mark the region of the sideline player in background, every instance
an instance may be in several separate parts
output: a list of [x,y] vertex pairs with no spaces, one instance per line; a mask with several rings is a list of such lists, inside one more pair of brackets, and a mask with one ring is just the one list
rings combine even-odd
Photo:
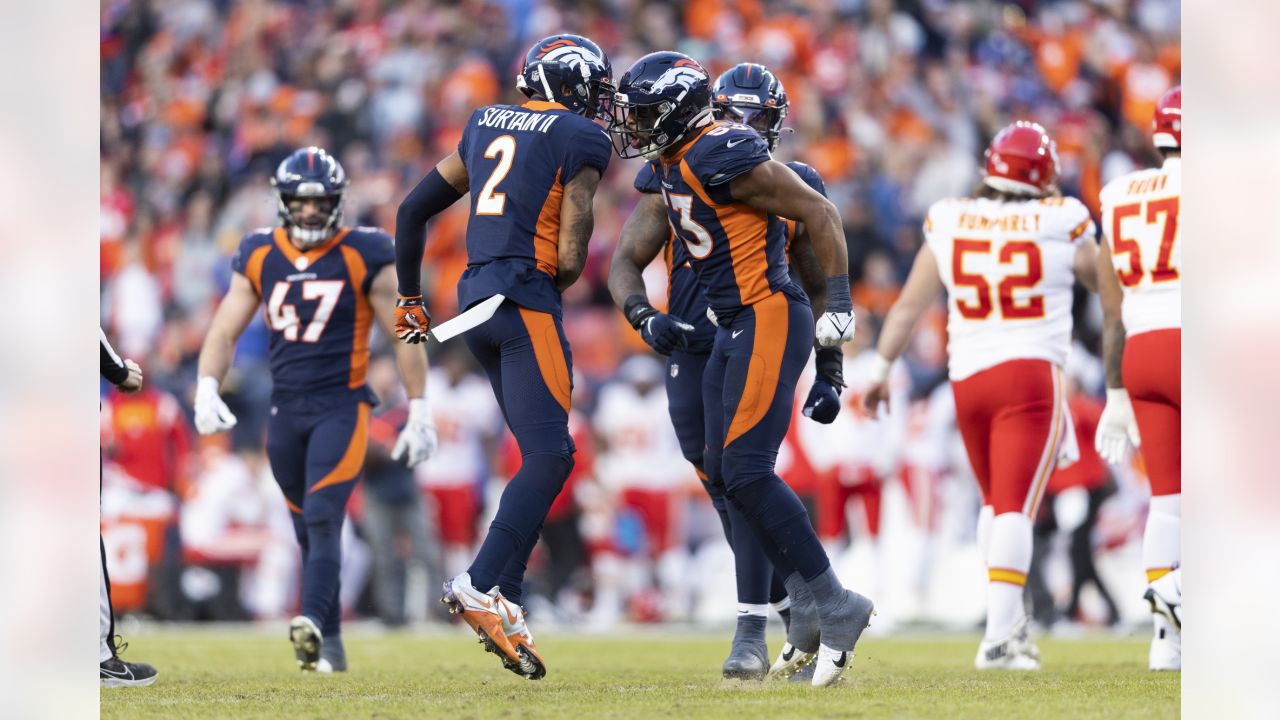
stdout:
[[[338,161],[319,147],[296,150],[279,165],[271,181],[277,197],[280,227],[257,230],[244,237],[232,261],[234,271],[229,289],[216,312],[199,357],[195,425],[202,435],[231,429],[237,421],[219,395],[219,386],[230,367],[236,342],[262,302],[270,330],[269,356],[273,383],[271,414],[267,426],[267,452],[272,472],[286,499],[303,557],[302,613],[291,620],[290,635],[301,670],[345,671],[346,659],[340,636],[339,576],[341,561],[340,538],[347,502],[364,465],[370,409],[378,400],[366,385],[371,324],[375,318],[386,333],[392,334],[396,303],[392,240],[380,229],[340,227],[347,176]],[[406,456],[410,467],[430,457],[437,442],[426,397],[427,355],[420,349],[397,345],[396,358],[410,403],[409,419],[393,450],[393,460]]]
[[[685,244],[676,241],[664,211],[654,212],[639,208],[625,224],[612,263],[629,263],[639,273],[663,250],[668,269],[668,314],[693,326],[682,347],[667,347],[657,335],[640,333],[660,354],[668,355],[667,390],[669,413],[685,458],[693,464],[719,515],[727,541],[734,551],[738,607],[737,626],[731,649],[721,671],[728,678],[762,679],[769,669],[765,634],[768,607],[775,607],[789,628],[792,606],[781,577],[774,570],[747,522],[726,500],[722,485],[708,483],[703,461],[706,442],[702,381],[715,336],[705,294],[699,286]],[[726,70],[715,82],[713,93],[714,118],[746,124],[763,136],[771,153],[776,149],[789,105],[783,84],[764,65],[742,62]],[[802,226],[791,220],[782,220],[790,259],[820,318],[825,292],[822,274]],[[813,418],[830,423],[839,409],[841,351],[838,347],[817,349],[818,379],[806,405],[806,416],[818,405],[822,409]],[[635,188],[647,196],[641,201],[662,208],[661,186],[651,164],[645,163],[636,177]],[[786,163],[811,188],[825,196],[825,186],[815,170],[802,162]],[[811,608],[796,608],[797,613],[814,612]],[[816,643],[805,651],[816,652]],[[740,520],[731,523],[731,514]]]
[[568,430],[572,361],[562,324],[561,292],[575,282],[584,268],[593,223],[592,200],[611,156],[608,136],[592,119],[606,115],[613,89],[609,59],[592,40],[568,34],[546,37],[529,49],[516,85],[530,100],[522,105],[495,105],[478,108],[467,122],[457,151],[444,158],[403,200],[397,216],[396,262],[399,281],[397,334],[404,343],[424,342],[431,321],[423,305],[420,276],[426,221],[473,189],[466,241],[469,266],[457,284],[461,311],[499,293],[507,298],[485,324],[468,332],[464,339],[486,373],[523,457],[521,467],[504,490],[497,512],[469,570],[448,581],[442,600],[474,629],[509,670],[535,680],[547,671],[526,625],[521,604],[524,572],[548,510],[572,469],[575,447]]
[[1122,175],[1107,184],[1101,192],[1104,240],[1097,264],[1104,315],[1103,355],[1106,371],[1107,401],[1096,435],[1097,448],[1107,461],[1117,465],[1125,460],[1127,442],[1139,447],[1151,483],[1152,497],[1143,543],[1143,559],[1149,585],[1145,595],[1153,611],[1154,634],[1149,656],[1150,670],[1181,670],[1180,616],[1181,400],[1181,272],[1180,201],[1181,86],[1167,91],[1158,101],[1153,120],[1153,142],[1164,159],[1163,166]]
[[1073,282],[1077,280],[1095,290],[1096,231],[1088,209],[1075,198],[1061,197],[1053,184],[1058,171],[1056,145],[1040,125],[1019,120],[998,132],[986,152],[986,174],[977,197],[939,200],[930,208],[924,223],[925,244],[920,250],[901,294],[887,316],[878,345],[879,359],[863,407],[874,414],[889,398],[888,376],[892,362],[903,353],[918,319],[945,287],[948,295],[948,367],[956,402],[957,423],[985,502],[978,537],[988,569],[987,625],[974,664],[979,669],[1038,670],[1040,652],[1028,638],[1023,593],[1032,553],[1032,524],[1049,474],[1053,471],[1064,438],[1074,437],[1066,416],[1062,372],[1071,346]]
[[[100,686],[105,687],[124,687],[147,686],[154,683],[158,675],[155,668],[146,663],[125,662],[118,657],[122,653],[128,644],[118,644],[114,632],[114,616],[110,595],[110,579],[108,574],[105,547],[100,537],[101,570],[100,587]],[[140,366],[132,360],[119,358],[100,327],[100,374],[122,392],[135,393],[143,388],[143,375]]]
[[[838,680],[873,610],[872,601],[842,587],[798,497],[775,473],[777,454],[791,420],[796,382],[812,352],[815,336],[827,348],[851,338],[854,330],[843,229],[835,207],[786,166],[769,158],[768,143],[747,125],[714,121],[709,74],[696,61],[680,53],[662,50],[640,58],[623,76],[615,100],[615,117],[610,127],[619,156],[648,159],[661,192],[641,199],[636,221],[652,226],[665,218],[684,247],[718,325],[702,383],[706,412],[706,448],[702,462],[710,484],[723,490],[733,510],[741,514],[784,581],[794,605],[789,635],[806,636],[818,652],[812,685],[827,686]],[[680,318],[656,310],[647,301],[640,256],[612,265],[610,288],[615,302],[653,348],[683,347],[693,327]],[[826,280],[826,308],[815,324],[809,298],[789,277],[782,216],[803,223]],[[812,654],[793,649],[778,674],[790,676],[813,658]],[[815,603],[817,623],[803,621],[794,608]]]

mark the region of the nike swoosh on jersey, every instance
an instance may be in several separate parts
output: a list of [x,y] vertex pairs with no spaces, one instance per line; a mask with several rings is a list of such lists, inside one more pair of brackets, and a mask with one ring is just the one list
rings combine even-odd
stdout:
[[750,138],[740,138],[732,140],[726,142],[726,147],[731,148],[749,139]]
[[739,330],[731,333],[731,338],[737,339],[736,338],[745,330]]

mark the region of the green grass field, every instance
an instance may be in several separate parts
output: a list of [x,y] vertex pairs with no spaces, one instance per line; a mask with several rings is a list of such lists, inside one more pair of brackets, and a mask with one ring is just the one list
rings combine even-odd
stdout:
[[300,675],[283,627],[271,634],[241,626],[230,629],[166,629],[134,634],[125,658],[152,662],[161,672],[153,687],[101,690],[102,718],[494,718],[694,718],[1013,718],[1171,718],[1179,715],[1180,675],[1146,672],[1146,642],[1142,639],[1041,640],[1044,670],[1028,674],[979,674],[970,668],[977,637],[864,638],[842,686],[821,690],[798,684],[725,682],[718,676],[729,634],[677,633],[594,636],[542,634],[538,642],[550,670],[545,680],[525,681],[503,669],[464,633],[386,634],[357,629],[344,638],[352,671],[334,676]]

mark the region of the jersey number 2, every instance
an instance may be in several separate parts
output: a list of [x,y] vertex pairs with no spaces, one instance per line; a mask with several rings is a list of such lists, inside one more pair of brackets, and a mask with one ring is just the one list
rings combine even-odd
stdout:
[[[340,280],[309,280],[302,282],[302,297],[306,300],[320,300],[313,317],[301,335],[301,341],[313,343],[319,340],[329,320],[342,292],[345,282]],[[299,328],[300,320],[295,306],[284,302],[291,284],[287,282],[276,282],[266,306],[269,327],[274,330],[282,333],[286,341],[295,342],[299,340]]]
[[[1013,264],[1015,255],[1024,255],[1026,264],[1026,273],[1018,275],[1007,275],[997,285],[1001,316],[1006,319],[1028,319],[1045,317],[1044,298],[1038,295],[1030,297],[1023,303],[1018,303],[1013,294],[1015,289],[1030,289],[1040,282],[1043,276],[1042,257],[1039,247],[1035,242],[1027,240],[1015,240],[1003,244],[999,253],[999,264],[1004,265]],[[961,299],[956,299],[956,307],[963,318],[974,320],[986,319],[993,313],[993,302],[990,284],[984,275],[964,272],[964,257],[966,253],[987,254],[991,253],[991,240],[958,239],[954,241],[952,260],[952,274],[954,284],[959,287],[973,287],[976,291],[978,301],[976,305]]]
[[498,161],[494,170],[483,186],[477,198],[476,215],[503,215],[505,203],[505,193],[494,192],[497,186],[507,175],[513,163],[516,146],[514,136],[504,135],[494,139],[485,150],[484,157],[491,160],[496,157]]

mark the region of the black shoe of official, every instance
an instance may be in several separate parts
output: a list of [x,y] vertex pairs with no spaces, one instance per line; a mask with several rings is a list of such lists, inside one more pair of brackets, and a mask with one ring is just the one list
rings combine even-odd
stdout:
[[149,686],[156,681],[158,673],[154,667],[145,663],[126,662],[114,655],[107,660],[100,663],[100,685],[105,688],[118,687],[132,687]]

